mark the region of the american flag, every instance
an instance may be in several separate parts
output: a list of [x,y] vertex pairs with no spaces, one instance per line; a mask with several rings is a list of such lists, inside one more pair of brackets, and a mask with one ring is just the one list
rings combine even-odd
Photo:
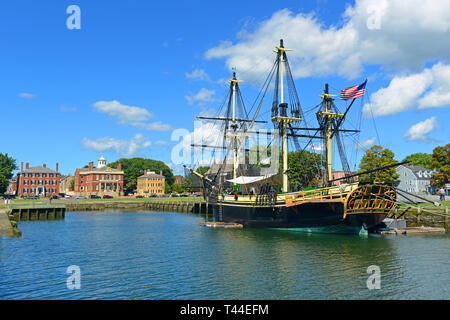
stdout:
[[365,92],[365,88],[367,83],[367,78],[364,83],[343,89],[341,91],[341,100],[346,100],[353,99],[364,96]]

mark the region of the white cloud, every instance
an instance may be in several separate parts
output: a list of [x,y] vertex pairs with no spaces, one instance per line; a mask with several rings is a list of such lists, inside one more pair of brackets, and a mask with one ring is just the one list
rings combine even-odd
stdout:
[[215,93],[215,90],[209,90],[205,88],[203,88],[196,94],[192,94],[185,96],[186,100],[187,100],[189,105],[191,105],[197,101],[198,101],[200,105],[202,105],[208,102],[213,102],[218,100],[214,98],[213,97]]
[[312,143],[308,145],[308,149],[312,150],[314,152],[320,152],[325,151],[325,145],[322,143]]
[[106,114],[111,117],[116,118],[120,124],[125,124],[135,126],[144,126],[143,122],[153,117],[153,114],[146,109],[134,106],[130,106],[122,104],[115,100],[111,101],[99,101],[93,104],[95,110],[102,113]]
[[27,93],[20,93],[18,96],[25,99],[32,99],[36,96],[35,94]]
[[432,131],[438,127],[435,117],[431,117],[410,127],[410,129],[406,132],[405,137],[407,140],[412,141],[431,142],[435,140],[429,138],[427,135],[428,134]]
[[106,114],[112,118],[116,118],[120,124],[125,125],[130,125],[136,127],[153,131],[168,131],[173,129],[170,125],[160,122],[146,123],[147,120],[153,117],[152,113],[145,109],[140,107],[124,105],[114,99],[113,101],[99,101],[93,104],[94,109],[98,112]]
[[99,152],[108,151],[113,151],[118,154],[125,156],[131,156],[135,154],[140,150],[144,149],[150,146],[151,142],[146,139],[142,134],[136,134],[130,141],[124,140],[120,140],[110,137],[106,137],[98,138],[94,140],[86,138],[83,138],[82,143],[83,148],[87,149],[91,149]]
[[355,146],[355,150],[365,150],[374,145],[376,140],[376,139],[374,136],[373,138],[367,139],[361,142],[358,142]]
[[374,116],[392,115],[404,111],[415,109],[423,109],[430,108],[445,107],[450,105],[450,66],[438,63],[431,68],[425,68],[422,72],[404,76],[397,76],[392,79],[388,87],[380,89],[370,96],[371,105],[366,104],[363,109],[365,115],[370,116],[372,112]]
[[191,72],[192,73],[187,73],[185,74],[188,79],[199,80],[204,80],[209,81],[210,79],[210,78],[206,72],[202,69],[196,69]]
[[169,146],[170,144],[169,142],[161,140],[157,140],[159,141],[155,141],[154,144],[154,145],[159,146]]
[[378,64],[384,67],[407,71],[417,72],[425,63],[438,60],[449,61],[450,55],[450,2],[446,0],[425,1],[421,0],[356,0],[354,5],[348,5],[338,26],[324,26],[314,14],[294,13],[287,9],[277,11],[270,18],[259,23],[252,31],[242,30],[237,34],[237,42],[224,41],[207,51],[205,55],[207,59],[218,58],[225,58],[228,68],[236,67],[245,73],[245,78],[260,79],[270,69],[274,60],[273,46],[278,45],[280,38],[284,39],[286,47],[296,50],[288,53],[295,78],[304,77],[337,75],[352,79],[359,76],[365,64]]
[[154,131],[169,131],[173,129],[170,125],[162,123],[163,122],[155,122],[145,125],[145,127],[147,130]]

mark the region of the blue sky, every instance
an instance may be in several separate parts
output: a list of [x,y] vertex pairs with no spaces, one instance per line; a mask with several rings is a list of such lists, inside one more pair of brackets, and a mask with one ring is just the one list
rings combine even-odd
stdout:
[[[307,110],[317,104],[325,82],[337,93],[340,89],[369,80],[366,97],[355,103],[354,117],[362,110],[364,115],[369,115],[368,101],[375,119],[363,117],[360,140],[366,147],[378,143],[393,150],[398,160],[414,152],[432,152],[433,148],[449,142],[450,68],[447,64],[450,57],[450,27],[448,21],[450,8],[446,1],[436,1],[424,8],[420,1],[412,1],[405,5],[397,1],[388,2],[360,1],[170,1],[160,2],[138,1],[18,1],[3,3],[0,13],[0,107],[4,137],[0,143],[0,152],[7,153],[19,162],[29,162],[31,166],[45,164],[53,169],[57,161],[61,173],[68,174],[103,155],[110,163],[121,157],[142,156],[170,163],[171,151],[176,142],[170,140],[173,129],[184,128],[192,132],[194,116],[217,107],[227,88],[221,79],[229,79],[233,65],[243,80],[242,88],[247,104],[253,103],[264,75],[266,63],[274,58],[271,49],[283,37],[286,46],[294,49],[290,60],[303,108]],[[73,3],[81,8],[81,30],[68,30],[66,8]],[[345,104],[337,100],[338,107],[344,108]]]

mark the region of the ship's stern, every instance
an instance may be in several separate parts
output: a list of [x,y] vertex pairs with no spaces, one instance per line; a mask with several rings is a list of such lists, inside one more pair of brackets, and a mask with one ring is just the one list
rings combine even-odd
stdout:
[[394,207],[396,201],[397,195],[396,191],[392,186],[380,184],[368,184],[364,185],[360,185],[350,193],[347,196],[344,203],[344,216],[343,216],[345,224],[356,227],[361,226],[368,230],[370,230],[381,224],[382,222]]

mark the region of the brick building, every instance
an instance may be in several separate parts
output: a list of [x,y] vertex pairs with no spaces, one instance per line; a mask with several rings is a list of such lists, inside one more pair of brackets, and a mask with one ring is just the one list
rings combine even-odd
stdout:
[[175,178],[174,184],[181,184],[182,180],[183,177],[180,175],[176,175]]
[[59,192],[60,174],[58,171],[58,163],[56,163],[56,170],[52,170],[45,165],[33,167],[30,168],[28,163],[25,164],[25,170],[24,170],[22,161],[20,171],[17,175],[17,184],[16,195],[21,196],[29,196],[33,195],[44,196],[48,196],[57,195]]
[[145,170],[144,175],[137,177],[137,192],[139,195],[143,195],[147,194],[151,195],[153,194],[160,195],[164,194],[165,190],[165,178],[162,174],[161,170],[159,175],[154,172],[149,170]]
[[[345,177],[345,171],[332,171],[332,177],[333,179],[337,179]],[[347,183],[344,181],[346,180],[338,180],[333,182],[334,185],[339,185]],[[358,177],[353,177],[352,179],[355,181],[359,180],[358,179]],[[348,175],[355,174],[355,172],[348,172]]]
[[123,183],[124,173],[121,169],[121,163],[118,164],[118,168],[111,168],[106,166],[106,160],[102,156],[98,161],[97,167],[94,167],[94,162],[90,162],[87,168],[77,168],[74,177],[74,191],[76,195],[89,196],[94,194],[99,196],[108,195],[117,197],[123,195]]

